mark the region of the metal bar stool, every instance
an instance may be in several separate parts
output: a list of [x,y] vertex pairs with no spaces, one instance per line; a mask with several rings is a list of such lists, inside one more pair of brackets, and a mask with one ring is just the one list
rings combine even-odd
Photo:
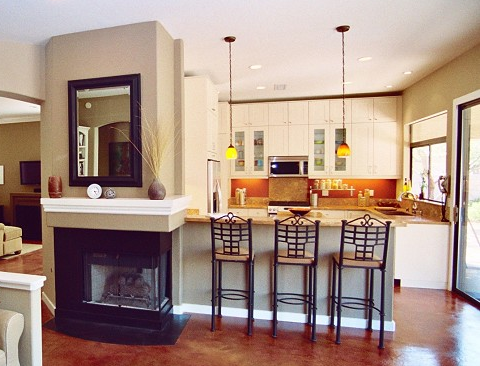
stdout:
[[[273,310],[273,337],[277,338],[278,303],[307,306],[307,322],[311,327],[311,340],[316,342],[316,321],[317,299],[317,274],[318,252],[318,244],[320,221],[318,220],[313,221],[299,215],[295,215],[282,220],[276,219],[275,224],[274,271]],[[306,293],[294,292],[278,292],[278,267],[281,265],[302,266],[308,268],[307,276],[308,283]]]
[[[215,331],[215,307],[218,301],[218,317],[222,316],[221,309],[222,299],[235,300],[247,300],[248,316],[248,335],[252,335],[254,296],[254,254],[252,248],[252,219],[244,219],[230,212],[218,218],[211,217],[212,269],[212,290],[211,299],[212,303],[211,322],[211,331]],[[225,288],[222,287],[222,266],[223,262],[230,262],[246,264],[248,271],[247,289]]]
[[[362,217],[357,218],[350,221],[342,220],[340,251],[332,256],[332,274],[330,318],[330,325],[334,326],[335,307],[337,316],[336,343],[340,344],[342,308],[346,308],[362,310],[368,310],[368,321],[367,330],[372,331],[373,309],[379,313],[380,321],[380,327],[379,348],[384,348],[385,280],[389,235],[391,221],[383,222],[367,214]],[[342,292],[342,272],[344,268],[365,269],[369,278],[367,292],[369,298],[350,297],[344,296]],[[376,306],[374,300],[374,270],[379,270],[381,274],[381,284],[380,307]]]

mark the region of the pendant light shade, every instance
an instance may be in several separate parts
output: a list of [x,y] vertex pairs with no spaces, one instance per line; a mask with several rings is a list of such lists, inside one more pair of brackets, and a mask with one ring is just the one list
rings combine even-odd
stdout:
[[337,149],[337,157],[345,157],[350,156],[350,148],[346,142],[345,119],[345,54],[344,37],[344,33],[350,29],[350,26],[347,25],[337,26],[336,30],[342,34],[342,105],[343,109],[342,118],[343,138],[342,142]]
[[229,119],[230,125],[230,144],[226,151],[226,159],[231,160],[237,159],[238,154],[236,149],[233,144],[233,130],[232,99],[232,59],[231,44],[237,39],[233,36],[228,36],[223,39],[229,44],[229,101],[230,121]]

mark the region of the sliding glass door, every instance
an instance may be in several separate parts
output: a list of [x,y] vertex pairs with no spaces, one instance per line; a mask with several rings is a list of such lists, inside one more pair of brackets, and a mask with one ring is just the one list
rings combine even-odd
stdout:
[[457,166],[455,200],[458,206],[458,220],[455,226],[455,255],[454,278],[454,289],[475,302],[480,303],[480,98],[458,106]]

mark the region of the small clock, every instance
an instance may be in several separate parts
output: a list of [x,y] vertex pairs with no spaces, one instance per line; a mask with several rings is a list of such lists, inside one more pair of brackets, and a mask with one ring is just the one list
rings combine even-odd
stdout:
[[87,190],[87,194],[89,198],[96,199],[101,197],[102,195],[102,189],[100,185],[96,184],[92,184],[88,186]]

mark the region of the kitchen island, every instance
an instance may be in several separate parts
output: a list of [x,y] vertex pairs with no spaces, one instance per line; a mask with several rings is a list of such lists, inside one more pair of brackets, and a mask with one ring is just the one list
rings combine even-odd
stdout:
[[[183,286],[180,305],[176,307],[175,312],[211,313],[211,254],[210,221],[208,216],[198,215],[187,215],[183,231],[180,274]],[[272,272],[274,237],[274,217],[253,217],[253,243],[255,254],[255,295],[254,318],[272,320]],[[321,211],[314,211],[309,214],[310,219],[317,219],[321,220],[319,247],[318,282],[318,297],[317,324],[329,324],[329,308],[331,265],[331,255],[339,250],[341,227],[341,220],[333,217]],[[385,330],[395,331],[395,324],[393,318],[393,285],[394,241],[396,227],[405,227],[405,221],[398,219],[391,219],[392,223],[389,252],[387,262],[387,284],[385,300],[386,307],[385,322]],[[347,271],[344,275],[344,293],[353,296],[364,296],[365,275],[360,275],[358,271]],[[280,283],[294,290],[304,289],[304,269],[288,267],[280,270]],[[279,321],[306,322],[306,317],[304,307],[281,304],[279,308]],[[342,326],[365,328],[364,311],[345,309],[342,316]],[[229,267],[227,262],[224,272],[224,287],[243,278],[246,282],[245,270],[238,265]],[[246,317],[247,309],[241,302],[232,302],[225,300],[221,312],[226,316]],[[351,213],[357,217],[367,213],[385,219],[370,210],[360,209]],[[379,300],[380,280],[375,283],[375,298]],[[374,329],[378,329],[379,322],[374,320]],[[346,214],[346,210],[336,210]],[[278,216],[283,218],[288,216]]]

